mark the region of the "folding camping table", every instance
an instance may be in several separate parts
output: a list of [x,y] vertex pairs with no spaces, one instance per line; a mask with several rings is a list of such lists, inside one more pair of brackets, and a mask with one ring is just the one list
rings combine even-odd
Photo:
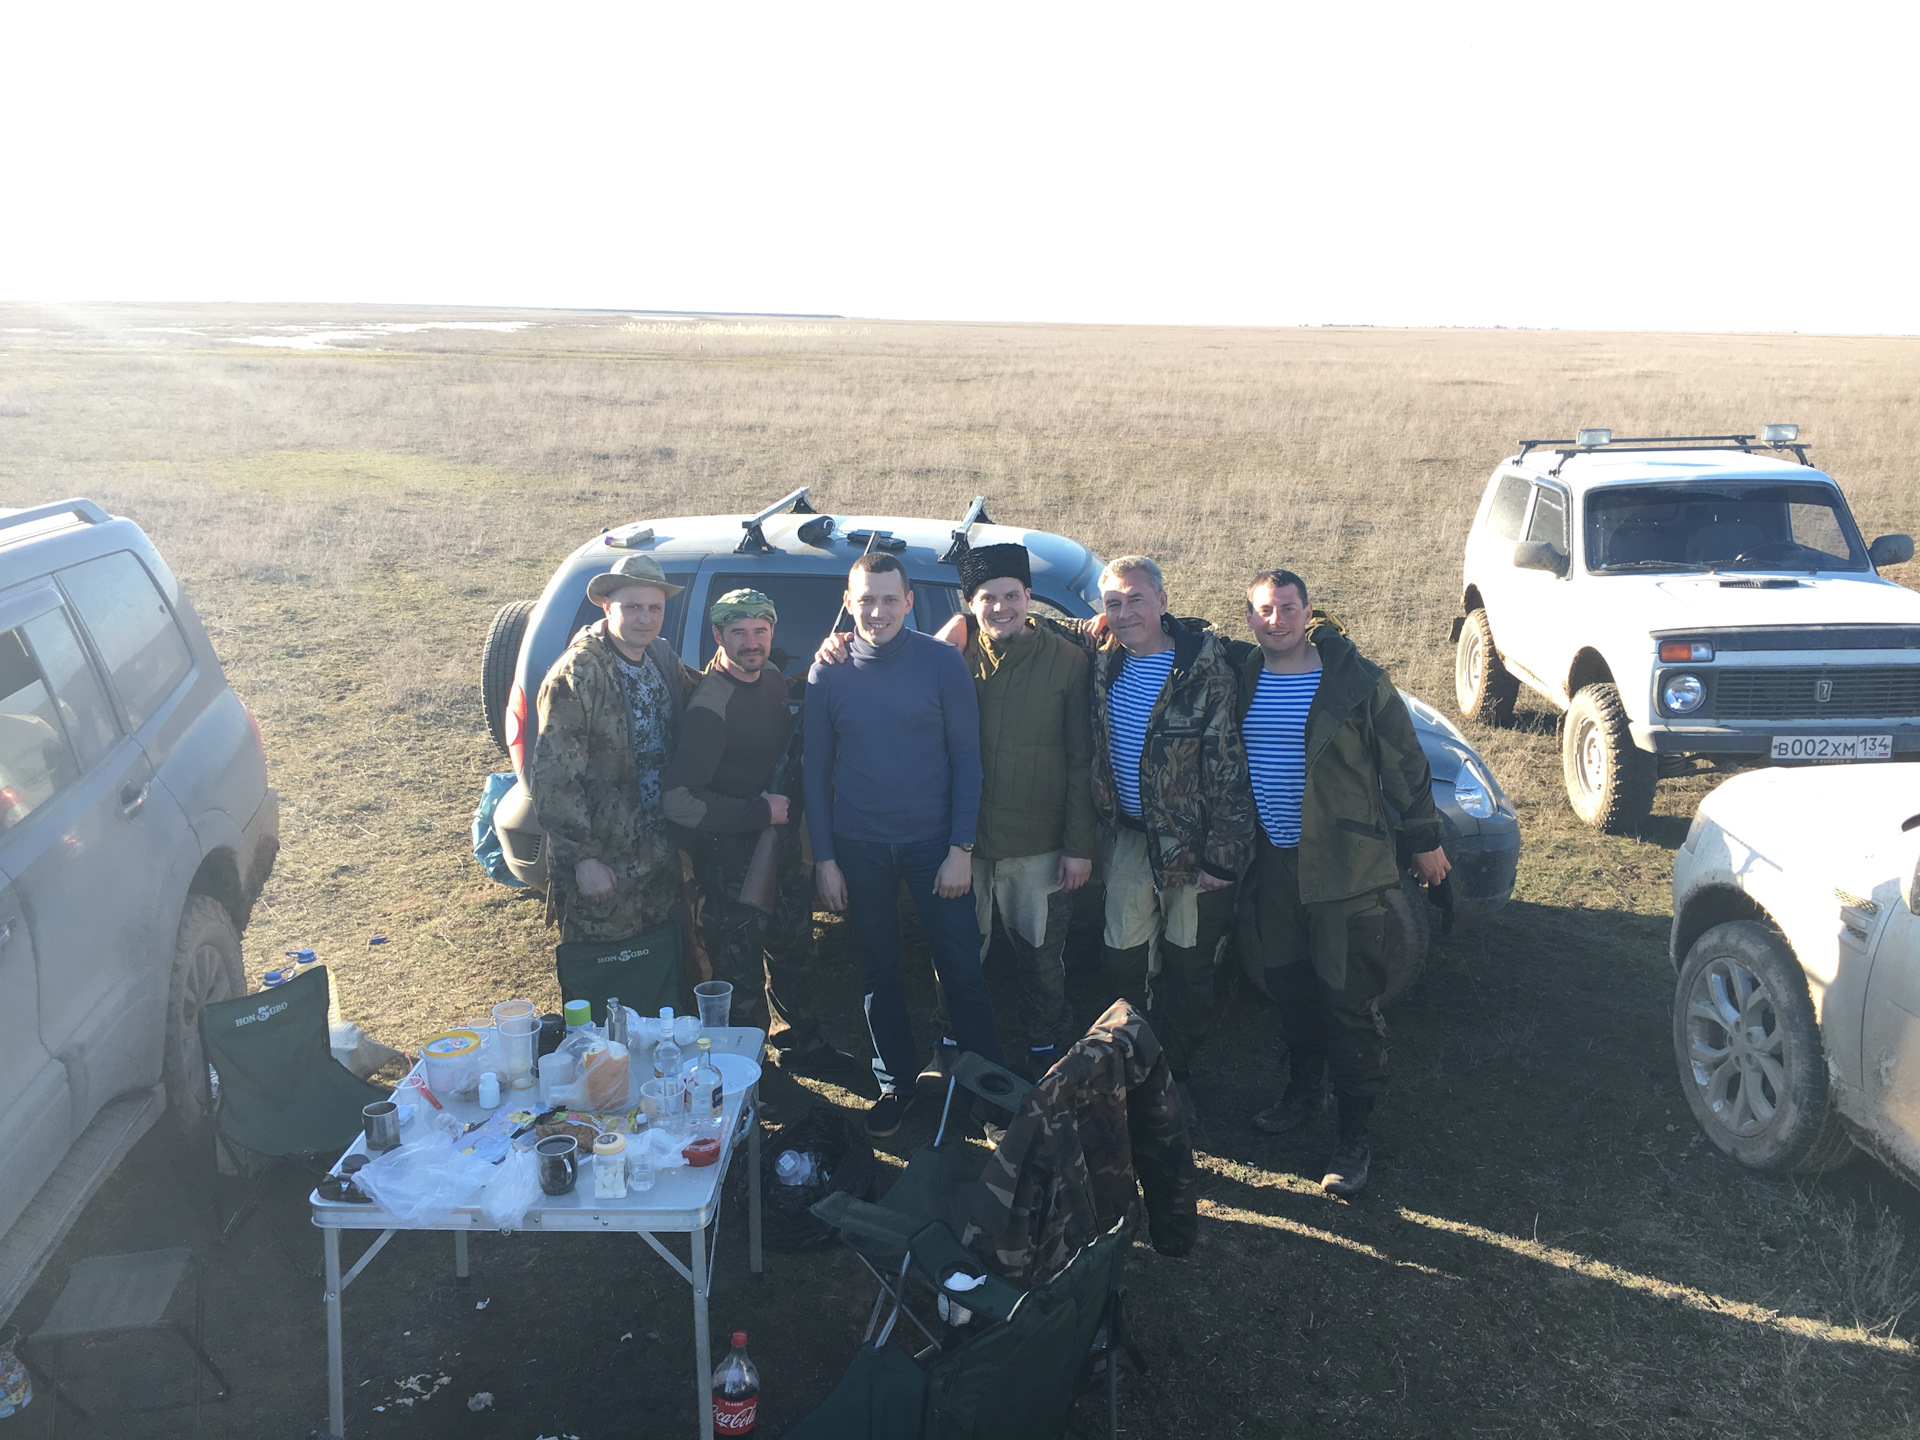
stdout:
[[[528,1234],[621,1232],[639,1235],[692,1289],[696,1408],[702,1440],[713,1440],[708,1302],[723,1186],[743,1132],[746,1138],[749,1191],[749,1260],[752,1273],[763,1271],[757,1085],[726,1095],[723,1154],[715,1166],[657,1169],[653,1189],[616,1200],[594,1199],[591,1158],[583,1157],[577,1189],[559,1198],[542,1194],[521,1224]],[[330,1429],[334,1435],[345,1437],[341,1296],[399,1229],[445,1231],[453,1234],[456,1276],[468,1277],[468,1233],[491,1228],[476,1206],[457,1209],[421,1224],[401,1225],[375,1205],[326,1200],[315,1191],[310,1197],[313,1224],[323,1231],[325,1258]],[[701,1032],[714,1039],[714,1051],[760,1058],[766,1035],[760,1029],[738,1027]],[[378,1237],[343,1275],[339,1238],[344,1230],[379,1231]],[[440,1097],[449,1112],[468,1122],[486,1116],[476,1105]],[[659,1236],[685,1232],[691,1249],[685,1262],[667,1248]],[[416,1137],[431,1120],[416,1113],[403,1138]],[[362,1137],[346,1154],[366,1153]]]

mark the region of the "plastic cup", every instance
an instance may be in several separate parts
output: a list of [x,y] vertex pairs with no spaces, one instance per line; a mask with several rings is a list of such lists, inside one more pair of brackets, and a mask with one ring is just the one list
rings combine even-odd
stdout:
[[686,1098],[683,1084],[678,1080],[651,1079],[641,1086],[641,1104],[651,1126],[678,1135],[684,1128],[687,1117]]
[[540,1027],[540,1017],[533,1013],[529,1002],[509,1002],[528,1005],[527,1013],[497,1020],[501,1053],[500,1060],[503,1082],[510,1086],[523,1077],[530,1075],[534,1069],[536,1043]]
[[708,981],[695,986],[694,992],[698,1003],[700,1026],[706,1029],[725,1029],[729,1023],[733,987],[730,982]]
[[684,1053],[691,1050],[702,1026],[702,1021],[698,1016],[678,1014],[674,1018],[672,1036],[675,1043]]

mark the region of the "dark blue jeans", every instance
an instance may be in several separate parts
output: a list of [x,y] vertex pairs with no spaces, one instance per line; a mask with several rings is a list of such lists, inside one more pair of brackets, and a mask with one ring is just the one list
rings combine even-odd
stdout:
[[874,1065],[883,1093],[913,1084],[919,1069],[918,1052],[907,1010],[902,968],[902,937],[898,899],[904,881],[921,919],[958,1045],[1002,1064],[990,997],[980,964],[980,938],[972,895],[947,900],[934,894],[934,879],[950,848],[944,838],[902,845],[835,837],[833,842],[859,938],[867,1019],[876,1057]]

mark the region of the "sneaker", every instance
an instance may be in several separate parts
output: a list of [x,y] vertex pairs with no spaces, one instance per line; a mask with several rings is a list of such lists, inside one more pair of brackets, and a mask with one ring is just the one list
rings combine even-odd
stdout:
[[935,1045],[927,1065],[918,1073],[915,1087],[922,1092],[944,1092],[948,1086],[959,1051],[957,1041],[943,1040]]
[[872,1139],[883,1139],[894,1135],[901,1127],[913,1106],[915,1097],[896,1091],[883,1094],[868,1111],[864,1124],[865,1134]]
[[1196,1104],[1193,1099],[1189,1083],[1183,1080],[1176,1082],[1175,1086],[1185,1126],[1190,1133],[1198,1131],[1200,1127],[1200,1119]]
[[1367,1186],[1370,1164],[1370,1148],[1367,1134],[1363,1131],[1340,1137],[1321,1183],[1324,1190],[1339,1198],[1348,1199],[1360,1193]]
[[779,1068],[797,1074],[824,1079],[851,1076],[868,1068],[855,1057],[837,1048],[823,1037],[818,1037],[804,1046],[778,1051],[777,1062]]
[[1290,1084],[1277,1102],[1252,1117],[1251,1124],[1258,1130],[1271,1135],[1287,1134],[1297,1129],[1314,1117],[1324,1112],[1326,1105],[1326,1092],[1319,1085],[1296,1087]]

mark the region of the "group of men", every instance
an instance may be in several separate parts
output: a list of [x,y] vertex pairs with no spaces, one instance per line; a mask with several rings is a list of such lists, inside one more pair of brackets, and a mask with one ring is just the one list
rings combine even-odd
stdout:
[[[852,565],[844,598],[853,631],[827,636],[806,676],[802,724],[793,724],[788,683],[770,662],[778,613],[763,593],[738,589],[711,607],[715,657],[704,674],[686,670],[658,633],[673,587],[647,555],[630,555],[588,587],[607,618],[581,631],[540,690],[533,791],[550,847],[551,900],[565,940],[619,941],[674,920],[687,902],[679,853],[690,856],[696,923],[716,978],[731,980],[743,1022],[766,1025],[783,1067],[825,1075],[857,1064],[826,1040],[812,1005],[813,905],[852,914],[878,1095],[865,1124],[876,1139],[899,1130],[922,1083],[942,1079],[961,1049],[1005,1062],[982,964],[997,912],[1016,962],[1017,1028],[1030,1074],[1042,1075],[1083,1030],[1067,1000],[1063,957],[1073,894],[1099,866],[1105,886],[1101,1005],[1121,997],[1150,1012],[1190,1122],[1198,1123],[1188,1078],[1212,1022],[1219,971],[1238,914],[1259,937],[1253,977],[1279,1005],[1289,1073],[1282,1095],[1251,1122],[1269,1134],[1298,1130],[1336,1101],[1336,1137],[1322,1185],[1350,1197],[1368,1182],[1370,1113],[1385,1084],[1385,892],[1401,882],[1395,830],[1411,843],[1416,877],[1437,884],[1449,871],[1425,758],[1398,690],[1309,599],[1306,582],[1287,569],[1260,572],[1247,590],[1248,644],[1172,616],[1159,566],[1143,555],[1117,558],[1100,575],[1102,613],[1079,623],[1033,615],[1029,552],[1005,544],[973,548],[958,559],[966,611],[936,637],[912,629],[913,587],[897,557],[869,552]],[[932,1055],[923,1066],[905,994],[900,886],[915,904],[937,979]],[[769,826],[776,837],[772,882],[747,893],[748,870]]]

